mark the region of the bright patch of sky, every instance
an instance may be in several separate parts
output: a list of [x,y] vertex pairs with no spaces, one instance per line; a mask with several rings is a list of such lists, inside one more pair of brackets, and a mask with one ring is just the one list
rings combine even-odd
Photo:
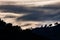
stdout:
[[[27,5],[27,6],[43,6],[44,5],[54,4],[54,3],[60,2],[60,0],[0,0],[1,3],[0,4],[4,2],[8,2],[8,3],[6,3],[7,5],[9,2],[14,2],[14,4],[13,5]],[[11,3],[10,3],[12,5]],[[2,1],[2,2],[1,1]],[[5,4],[5,3],[4,3]]]

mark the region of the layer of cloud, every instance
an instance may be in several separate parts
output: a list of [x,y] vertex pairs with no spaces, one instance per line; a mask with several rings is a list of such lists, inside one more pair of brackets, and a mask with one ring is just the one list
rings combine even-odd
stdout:
[[[2,12],[8,12],[18,14],[16,13],[21,14],[26,14],[26,15],[19,17],[15,20],[19,21],[17,20],[21,21],[19,20],[28,21],[45,21],[48,20],[46,21],[51,20],[56,21],[60,21],[59,17],[60,18],[59,16],[60,12],[60,7],[49,6],[39,7],[35,7],[31,8],[27,7],[29,8],[23,6],[19,6],[7,5],[2,5],[4,6],[0,6],[0,10],[2,10]],[[13,16],[9,16],[7,17],[12,17],[13,19]]]
[[60,2],[60,0],[0,0],[0,5],[22,5],[31,7],[32,6],[41,6],[48,5]]
[[[22,26],[23,29],[33,27],[39,26],[43,24],[49,24],[50,22],[53,23],[57,21],[60,21],[60,9],[59,5],[57,5],[53,4],[56,6],[51,5],[47,5],[42,7],[41,6],[35,7],[37,6],[29,7],[23,6],[19,5],[21,6],[15,5],[0,5],[0,18],[1,18],[7,22],[13,23],[13,24]],[[27,25],[27,26],[26,27],[26,25]]]

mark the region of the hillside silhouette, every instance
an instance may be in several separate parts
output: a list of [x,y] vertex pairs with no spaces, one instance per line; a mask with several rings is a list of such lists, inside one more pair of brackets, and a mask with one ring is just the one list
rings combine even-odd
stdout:
[[31,29],[22,30],[20,26],[12,26],[12,24],[11,23],[7,23],[0,19],[0,39],[9,40],[13,40],[11,39],[16,40],[60,40],[60,24],[56,22],[54,27],[53,25],[52,27],[52,24],[48,25],[50,26],[45,25],[44,28],[42,25],[41,28],[36,28],[31,30]]

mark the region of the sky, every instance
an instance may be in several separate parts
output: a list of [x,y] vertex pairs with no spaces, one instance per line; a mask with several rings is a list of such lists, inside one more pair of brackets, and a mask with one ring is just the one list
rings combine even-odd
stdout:
[[33,27],[31,28],[40,27],[42,25],[48,24],[48,26],[51,22],[52,24],[56,22],[60,22],[60,4],[59,6],[60,0],[0,0],[0,18],[4,20],[4,21],[8,23],[12,23],[13,25],[17,25],[21,26],[22,29],[30,28]]
[[[60,2],[60,0],[0,0],[0,1],[2,4],[2,5],[6,4],[10,5],[8,4],[14,5],[23,5],[26,6],[24,5],[31,6],[38,6],[42,5],[40,6],[52,4],[59,2]],[[4,2],[6,3],[3,3]],[[12,3],[13,3],[14,4],[12,4]]]

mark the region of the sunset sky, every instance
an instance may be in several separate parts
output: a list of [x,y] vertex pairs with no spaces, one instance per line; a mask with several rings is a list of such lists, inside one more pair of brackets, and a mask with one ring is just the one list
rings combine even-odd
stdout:
[[[33,27],[34,29],[35,27],[39,27],[40,25],[50,24],[51,22],[52,24],[56,22],[60,22],[60,0],[0,0],[0,18],[3,19],[4,21],[8,23],[12,23],[13,25],[18,25],[22,27],[22,29],[30,28]],[[27,24],[29,24],[28,26]],[[27,26],[26,25],[27,25]]]
[[[59,2],[60,2],[60,0],[0,0],[1,3],[5,2],[4,5],[5,3],[8,4],[9,3],[12,5],[27,5],[27,6],[31,5],[32,7],[32,5],[34,6],[38,6],[42,5],[40,6],[52,4]],[[15,3],[13,4],[10,3]],[[2,5],[3,5],[4,4],[2,4]]]

